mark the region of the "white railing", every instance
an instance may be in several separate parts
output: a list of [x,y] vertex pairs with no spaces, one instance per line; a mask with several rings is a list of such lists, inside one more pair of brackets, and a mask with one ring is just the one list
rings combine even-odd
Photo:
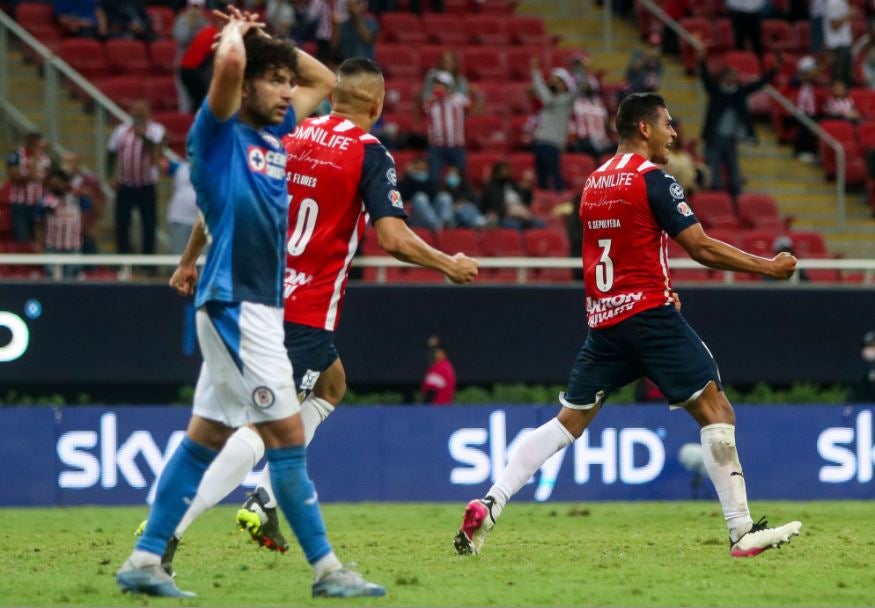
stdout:
[[[21,266],[46,270],[52,280],[61,280],[65,266],[93,268],[98,267],[118,268],[117,279],[122,282],[132,280],[134,267],[143,267],[173,269],[177,266],[180,257],[173,255],[95,255],[73,254],[2,254],[0,258],[0,266]],[[581,269],[580,258],[484,257],[477,259],[481,269],[516,269],[516,282],[522,284],[529,282],[529,272],[538,269]],[[844,272],[857,272],[863,274],[862,284],[875,286],[875,259],[800,259],[797,268],[807,270],[832,269]],[[413,268],[413,266],[390,257],[358,257],[352,263],[357,268],[377,268],[376,283],[386,283],[386,268]],[[688,258],[668,259],[671,270],[702,269],[706,267]],[[736,284],[734,273],[730,271],[723,271],[723,284]],[[800,284],[798,272],[788,283]],[[787,284],[779,282],[757,283],[757,285],[778,285]],[[200,258],[199,264],[203,264],[204,258]],[[9,280],[20,280],[19,276]]]

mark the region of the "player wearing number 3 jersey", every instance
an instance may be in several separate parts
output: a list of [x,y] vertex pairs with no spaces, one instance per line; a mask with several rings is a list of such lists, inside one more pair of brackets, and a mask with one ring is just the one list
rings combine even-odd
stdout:
[[747,558],[784,543],[800,531],[799,521],[771,529],[763,519],[754,524],[749,512],[744,479],[735,442],[735,414],[722,389],[719,372],[709,350],[676,309],[667,260],[667,238],[674,238],[696,261],[713,268],[755,273],[787,280],[795,271],[796,259],[785,253],[770,259],[753,256],[707,236],[686,200],[682,187],[656,165],[668,162],[668,151],[676,137],[664,100],[658,95],[649,93],[629,95],[620,105],[616,122],[620,140],[617,154],[587,178],[579,210],[583,231],[583,260],[589,333],[570,374],[567,391],[560,395],[560,414],[525,437],[485,497],[469,502],[454,544],[459,553],[478,553],[508,499],[521,489],[548,459],[580,436],[610,394],[644,375],[654,381],[673,407],[686,409],[700,425],[704,465],[715,486],[729,531],[731,556]]
[[[453,283],[467,283],[477,275],[477,262],[461,253],[451,256],[432,248],[406,226],[403,202],[396,189],[395,161],[378,139],[368,133],[382,113],[385,85],[380,68],[370,59],[356,58],[346,60],[338,69],[330,115],[303,121],[282,140],[286,151],[286,177],[289,200],[286,264],[283,284],[285,345],[292,367],[295,385],[299,393],[305,442],[309,443],[318,425],[338,406],[346,390],[345,373],[334,344],[334,332],[339,322],[349,267],[369,218],[373,224],[382,247],[398,259],[442,272]],[[207,471],[195,500],[176,532],[177,539],[200,513],[218,502],[238,486],[260,458],[264,448],[259,436],[246,427],[239,430]],[[257,488],[237,514],[237,521],[261,546],[282,552],[288,549],[277,524],[276,503],[267,466]],[[192,273],[198,251],[186,251]],[[170,283],[182,294],[189,293],[186,284]]]

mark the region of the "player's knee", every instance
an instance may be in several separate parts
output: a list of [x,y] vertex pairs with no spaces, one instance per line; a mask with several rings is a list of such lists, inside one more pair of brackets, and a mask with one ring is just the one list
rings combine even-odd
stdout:
[[314,388],[314,394],[318,397],[327,401],[333,406],[338,406],[341,402],[347,390],[347,385],[344,378],[340,378],[334,381]]

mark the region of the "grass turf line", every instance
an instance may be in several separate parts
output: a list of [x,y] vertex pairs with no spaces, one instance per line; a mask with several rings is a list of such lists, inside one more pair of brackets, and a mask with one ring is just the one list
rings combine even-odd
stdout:
[[330,537],[341,560],[356,560],[365,576],[388,587],[389,597],[382,599],[331,601],[310,599],[311,571],[295,546],[284,556],[259,549],[232,525],[236,507],[220,507],[205,514],[187,533],[176,557],[177,585],[200,595],[190,601],[125,596],[116,589],[114,574],[134,544],[133,530],[146,513],[145,507],[106,508],[0,509],[4,523],[0,556],[0,606],[86,605],[91,606],[278,606],[301,605],[454,606],[872,606],[875,602],[875,503],[849,502],[755,502],[754,517],[766,512],[774,525],[798,518],[803,522],[802,534],[789,545],[751,559],[730,559],[724,524],[718,506],[710,502],[686,502],[509,504],[479,557],[458,557],[450,543],[459,523],[464,504],[360,504],[323,506]]

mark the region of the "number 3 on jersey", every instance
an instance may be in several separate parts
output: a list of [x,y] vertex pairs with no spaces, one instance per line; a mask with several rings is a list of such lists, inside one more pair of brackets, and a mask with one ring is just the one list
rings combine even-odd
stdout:
[[[315,200],[308,198],[301,202],[293,231],[288,241],[287,248],[288,254],[292,256],[299,256],[303,253],[313,234],[318,214],[318,205]],[[291,206],[292,198],[290,195],[289,203]]]
[[614,276],[614,272],[613,263],[609,256],[611,245],[611,239],[600,239],[597,245],[603,249],[599,263],[595,266],[596,285],[599,290],[604,293],[609,292],[613,284]]

